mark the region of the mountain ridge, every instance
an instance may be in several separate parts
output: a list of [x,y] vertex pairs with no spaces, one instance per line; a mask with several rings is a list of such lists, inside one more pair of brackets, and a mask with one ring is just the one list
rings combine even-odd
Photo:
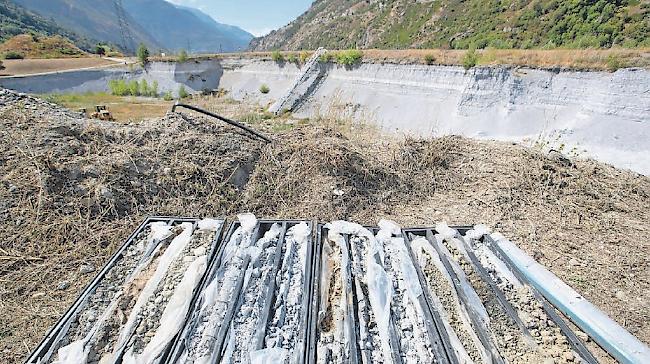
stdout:
[[[234,51],[246,48],[253,36],[239,28],[219,23],[197,9],[178,6],[164,0],[122,0],[125,16],[133,41],[126,45],[132,53],[139,43],[143,43],[153,51],[177,51],[188,48],[195,52],[213,53],[220,51]],[[120,46],[124,46],[119,22],[117,18],[115,4],[111,1],[81,0],[11,0],[17,5],[22,7],[44,19],[52,19],[59,27],[71,30],[86,37]]]
[[482,48],[553,48],[557,47],[576,48],[608,48],[613,46],[636,47],[650,47],[650,0],[577,0],[571,1],[541,0],[419,0],[415,2],[408,0],[316,0],[308,10],[291,23],[263,37],[254,39],[251,43],[250,50],[268,50],[279,49],[288,50],[315,49],[322,46],[333,49],[355,48],[366,49],[449,48],[453,49]]

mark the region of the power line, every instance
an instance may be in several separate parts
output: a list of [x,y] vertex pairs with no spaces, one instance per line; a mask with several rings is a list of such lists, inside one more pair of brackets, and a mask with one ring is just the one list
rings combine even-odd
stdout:
[[115,8],[116,16],[120,30],[122,43],[121,46],[125,54],[133,54],[134,45],[134,41],[132,36],[123,6],[122,0],[114,0],[114,4]]

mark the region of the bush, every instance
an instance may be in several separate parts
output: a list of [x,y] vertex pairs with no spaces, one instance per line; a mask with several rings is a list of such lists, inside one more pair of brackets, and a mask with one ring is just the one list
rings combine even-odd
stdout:
[[324,63],[329,63],[333,61],[334,60],[334,56],[332,53],[326,52],[319,57],[319,62]]
[[94,53],[98,55],[103,56],[106,54],[106,48],[105,50],[104,46],[97,44],[99,45],[96,45]]
[[158,91],[158,81],[154,81],[152,84],[151,88],[149,90],[149,95],[147,95],[153,97],[157,97],[159,96]]
[[285,59],[281,52],[276,50],[277,51],[273,51],[271,56],[272,60],[279,63],[280,62],[284,62],[285,60]]
[[149,61],[149,56],[150,54],[148,48],[142,43],[141,42],[137,50],[137,57],[140,62],[142,66],[146,66],[146,65]]
[[287,61],[290,63],[299,63],[298,56],[295,54],[292,53],[287,56]]
[[183,63],[181,62],[186,62],[188,59],[188,55],[186,50],[182,49],[179,53],[177,59],[177,61]]
[[127,84],[125,80],[110,80],[108,84],[112,95],[121,96],[126,96],[130,94],[130,91]]
[[264,84],[263,83],[260,87],[259,91],[263,94],[268,94],[270,91],[270,89],[268,85]]
[[166,91],[163,97],[163,99],[166,101],[171,101],[173,100],[173,96],[171,91]]
[[128,82],[125,80],[110,80],[108,85],[112,95],[119,96],[139,96],[158,97],[158,82],[154,81],[151,86],[150,86],[146,80],[139,81],[135,80]]
[[475,49],[472,48],[466,52],[462,59],[462,64],[465,69],[468,70],[473,67],[478,63],[479,57],[479,56]]
[[338,52],[336,56],[337,63],[343,65],[350,66],[355,64],[360,63],[363,57],[363,53],[359,50],[353,49],[342,51]]
[[15,51],[7,51],[3,56],[4,59],[24,59],[24,55]]
[[607,67],[607,68],[610,72],[614,72],[623,66],[621,61],[619,57],[613,54],[609,54],[606,61]]
[[137,80],[133,80],[128,83],[128,87],[129,93],[131,96],[139,96],[140,94],[140,88],[139,84]]
[[434,55],[428,54],[424,56],[424,61],[426,65],[431,65],[435,64],[436,59]]
[[181,85],[178,92],[179,99],[183,99],[188,97],[189,95],[187,91],[186,90],[184,85]]

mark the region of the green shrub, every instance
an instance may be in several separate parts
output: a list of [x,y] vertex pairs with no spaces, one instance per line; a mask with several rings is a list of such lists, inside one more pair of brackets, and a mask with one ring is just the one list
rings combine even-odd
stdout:
[[126,96],[130,94],[130,91],[128,87],[127,82],[124,80],[110,80],[108,84],[110,90],[112,95],[121,96]]
[[125,80],[110,80],[108,84],[110,90],[112,95],[119,96],[139,96],[158,97],[158,82],[154,81],[150,86],[146,80],[139,82],[135,80],[128,82]]
[[137,50],[137,57],[142,66],[144,66],[148,63],[150,54],[148,48],[142,43],[141,42]]
[[268,85],[264,84],[262,84],[259,89],[259,91],[263,94],[268,94],[270,91],[270,89]]
[[139,96],[140,94],[140,88],[139,84],[137,80],[133,80],[128,83],[128,87],[129,93],[131,96]]
[[186,50],[182,49],[179,53],[177,59],[178,62],[182,63],[187,61],[188,59],[188,54]]
[[182,99],[187,98],[189,95],[187,91],[186,90],[184,85],[181,85],[179,89],[178,94],[179,98]]
[[276,50],[277,51],[273,51],[271,57],[273,61],[280,63],[285,61],[285,59],[282,53],[281,52]]
[[362,51],[354,49],[349,50],[341,51],[337,53],[336,58],[338,64],[349,66],[356,64],[361,62],[363,55]]
[[290,53],[287,57],[287,61],[290,63],[299,63],[299,60],[297,55],[293,53]]
[[173,96],[171,91],[168,91],[164,93],[163,99],[166,101],[171,101],[173,100]]
[[614,72],[619,69],[623,67],[622,63],[620,59],[617,55],[611,54],[607,56],[606,65],[607,63],[607,68],[610,72]]
[[472,48],[466,52],[462,59],[462,64],[465,69],[468,70],[473,67],[477,64],[479,59],[479,55],[476,51],[476,50]]
[[24,59],[24,55],[18,52],[14,51],[7,51],[3,56],[3,58],[8,60],[13,59]]
[[149,86],[147,81],[146,80],[142,80],[139,84],[138,95],[147,96],[148,96],[149,92]]
[[319,62],[324,63],[329,63],[333,61],[334,60],[334,56],[332,53],[328,52],[324,53],[319,57]]
[[434,55],[430,54],[428,54],[424,56],[424,61],[426,65],[431,65],[435,64],[436,59]]

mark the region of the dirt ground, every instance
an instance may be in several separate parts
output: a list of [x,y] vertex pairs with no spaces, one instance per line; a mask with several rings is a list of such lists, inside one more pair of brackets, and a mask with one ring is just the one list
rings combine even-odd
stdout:
[[275,139],[269,145],[204,117],[173,114],[128,125],[84,120],[71,113],[37,99],[0,90],[0,323],[0,355],[10,364],[24,359],[95,274],[80,273],[82,263],[100,268],[124,238],[148,215],[232,216],[245,210],[267,218],[347,219],[364,224],[376,224],[379,218],[390,218],[405,226],[430,225],[443,220],[451,224],[485,223],[510,238],[642,340],[650,344],[650,244],[645,238],[650,232],[650,178],[590,160],[575,160],[508,143],[479,141],[458,137],[427,139],[397,139],[383,136],[371,128],[337,121],[273,119],[258,108],[224,98],[200,98],[190,101],[229,117],[245,120]]
[[31,59],[5,60],[1,61],[6,69],[0,70],[0,76],[16,76],[70,70],[95,67],[99,67],[120,64],[114,60],[96,57],[88,57],[84,58],[69,58],[47,59]]

